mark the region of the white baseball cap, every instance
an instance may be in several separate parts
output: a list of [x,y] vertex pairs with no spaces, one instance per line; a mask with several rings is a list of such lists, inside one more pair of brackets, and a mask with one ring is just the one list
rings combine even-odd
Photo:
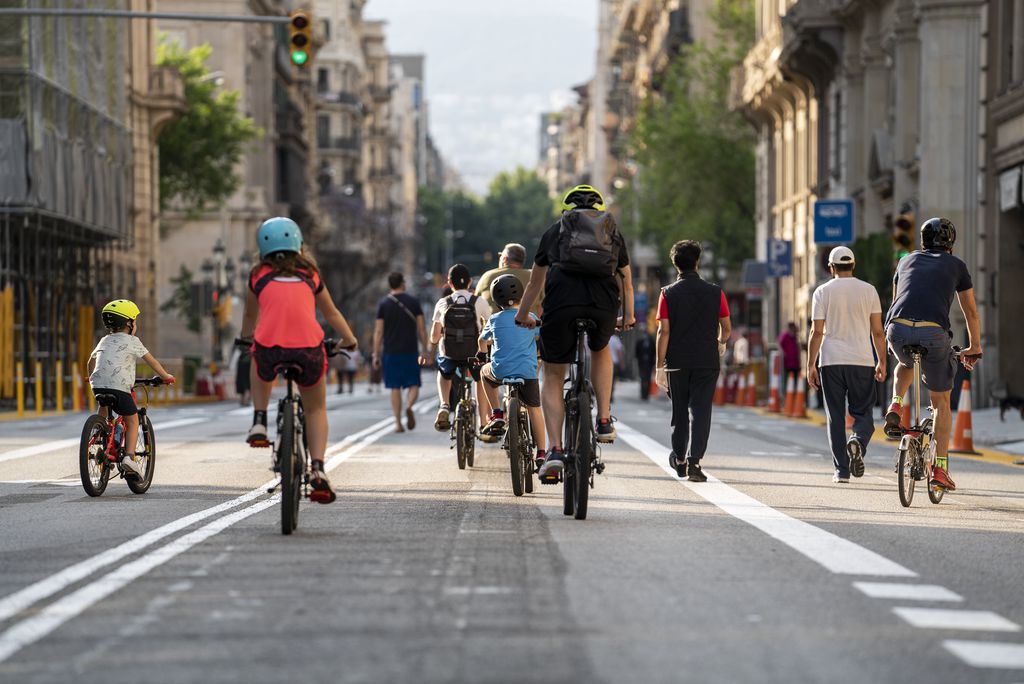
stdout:
[[855,264],[855,258],[852,250],[845,246],[838,246],[831,251],[829,257],[829,265],[844,265]]

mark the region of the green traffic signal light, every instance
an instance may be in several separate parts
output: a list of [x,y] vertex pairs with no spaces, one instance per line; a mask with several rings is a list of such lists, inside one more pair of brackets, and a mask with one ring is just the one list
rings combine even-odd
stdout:
[[291,53],[291,58],[294,64],[301,66],[307,62],[309,57],[307,52],[300,50],[296,50]]

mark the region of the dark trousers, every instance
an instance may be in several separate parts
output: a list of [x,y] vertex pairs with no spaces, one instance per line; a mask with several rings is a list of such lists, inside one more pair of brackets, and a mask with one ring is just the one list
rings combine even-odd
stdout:
[[669,392],[672,404],[672,448],[678,458],[686,457],[689,448],[688,462],[698,463],[706,451],[710,431],[714,394],[720,371],[716,369],[681,369],[668,373],[669,381]]
[[639,368],[639,380],[640,396],[641,400],[648,400],[650,396],[650,387],[653,371],[653,366],[640,365]]
[[874,430],[872,408],[875,398],[875,388],[874,369],[866,366],[838,365],[820,367],[820,376],[827,422],[827,428],[835,469],[843,476],[849,476],[849,459],[846,449],[846,410],[848,405],[850,414],[854,420],[853,431],[862,447],[862,453],[866,454],[867,448]]

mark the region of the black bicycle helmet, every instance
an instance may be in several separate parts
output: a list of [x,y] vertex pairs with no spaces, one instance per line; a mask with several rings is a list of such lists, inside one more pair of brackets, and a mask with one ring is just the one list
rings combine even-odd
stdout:
[[510,308],[516,302],[520,301],[522,297],[524,289],[519,279],[514,274],[504,274],[495,279],[490,286],[490,290],[492,301],[503,309]]
[[945,218],[935,217],[929,219],[922,224],[920,229],[921,235],[921,242],[924,249],[934,249],[951,251],[956,241],[957,233],[954,223]]

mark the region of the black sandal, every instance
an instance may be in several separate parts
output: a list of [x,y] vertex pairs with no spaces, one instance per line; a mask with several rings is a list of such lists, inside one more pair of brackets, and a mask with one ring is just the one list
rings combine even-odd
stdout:
[[311,490],[309,496],[310,500],[322,504],[329,504],[334,502],[337,497],[323,471],[323,462],[318,460],[311,461],[311,471],[310,484]]
[[674,451],[670,452],[669,461],[670,466],[675,470],[678,478],[685,478],[687,475],[687,460],[678,458]]

